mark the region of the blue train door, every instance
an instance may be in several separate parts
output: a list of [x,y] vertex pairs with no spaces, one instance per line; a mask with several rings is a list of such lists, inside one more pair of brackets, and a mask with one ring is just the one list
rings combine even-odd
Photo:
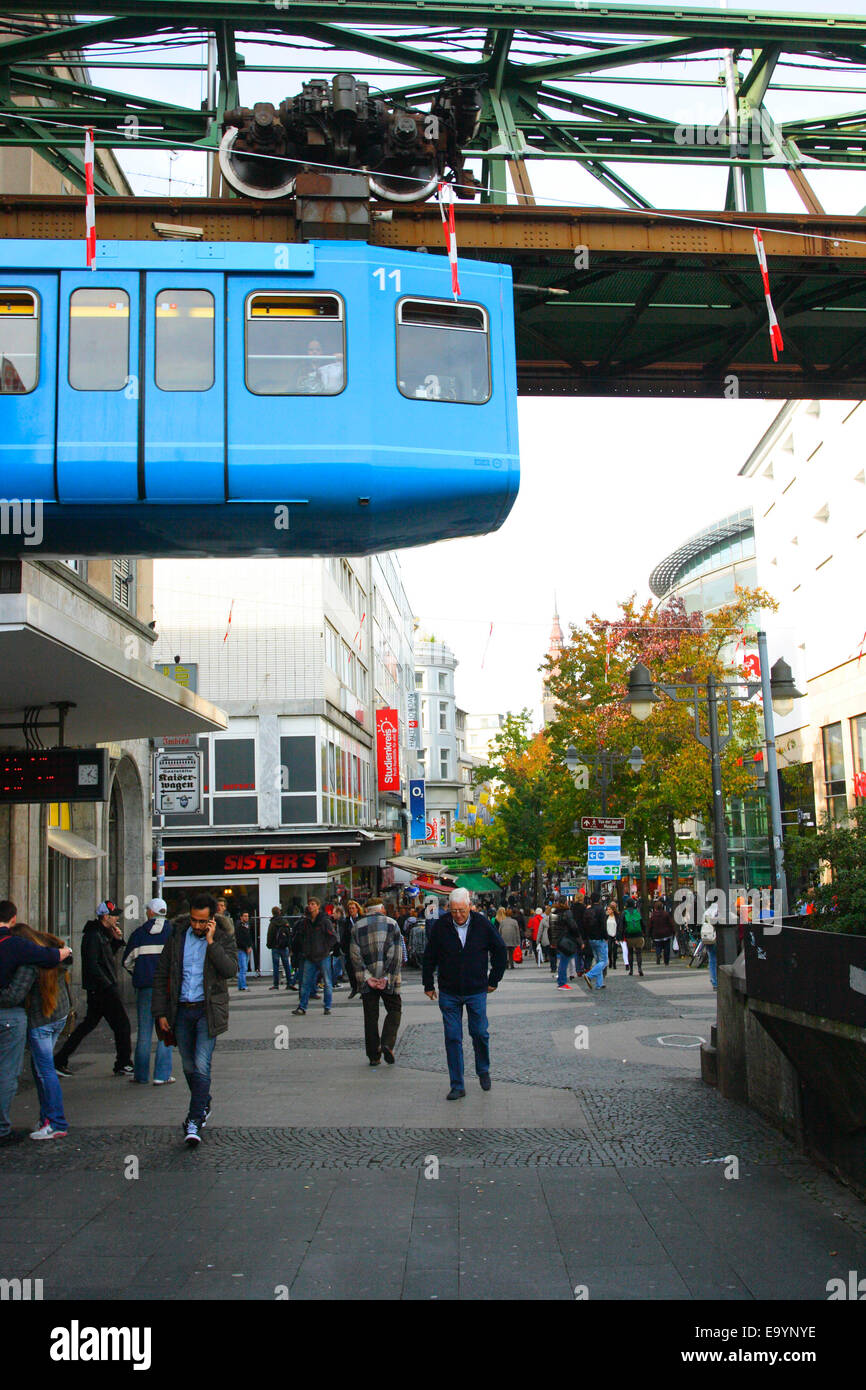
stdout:
[[225,460],[224,407],[225,396],[224,305],[224,277],[220,274],[195,274],[169,271],[147,273],[145,298],[144,493],[149,502],[221,502],[225,500]]
[[54,454],[56,390],[57,275],[10,274],[0,268],[0,489],[5,499],[55,501]]
[[139,499],[139,408],[140,404],[139,317],[140,276],[137,272],[104,270],[98,272],[72,271],[61,274],[59,314],[59,357],[57,455],[58,500],[65,503],[130,502]]
[[228,282],[227,315],[227,360],[232,364],[227,386],[228,454],[228,500],[237,501],[307,502],[335,514],[357,504],[357,497],[370,492],[370,418],[380,403],[370,396],[369,376],[377,357],[377,345],[369,343],[366,268],[335,252],[314,283],[301,283],[294,277],[236,276]]

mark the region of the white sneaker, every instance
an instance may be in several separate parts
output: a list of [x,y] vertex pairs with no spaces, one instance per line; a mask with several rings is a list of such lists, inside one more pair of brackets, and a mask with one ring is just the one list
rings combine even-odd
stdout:
[[54,1128],[50,1123],[46,1122],[43,1126],[30,1133],[29,1137],[34,1140],[47,1140],[66,1136],[67,1131]]
[[174,1084],[177,1079],[172,1076],[164,1080],[159,1080],[155,1079],[152,1084],[155,1086],[160,1086],[170,1084]]

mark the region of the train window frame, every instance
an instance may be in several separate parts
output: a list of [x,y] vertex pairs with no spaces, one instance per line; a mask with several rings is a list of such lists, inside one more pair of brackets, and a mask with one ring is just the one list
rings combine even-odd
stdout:
[[29,286],[6,286],[0,285],[0,301],[5,293],[10,299],[17,296],[29,296],[33,302],[36,331],[35,340],[35,373],[33,386],[23,391],[17,392],[5,392],[0,389],[0,395],[7,396],[21,396],[31,394],[37,390],[39,385],[41,372],[41,313],[42,307],[41,296],[37,290]]
[[[348,383],[348,365],[346,335],[347,312],[345,297],[334,289],[309,289],[301,290],[269,289],[261,287],[248,291],[244,299],[244,323],[243,342],[244,364],[244,386],[249,393],[263,399],[335,399],[346,391]],[[286,391],[259,391],[250,386],[249,375],[248,327],[251,320],[250,305],[257,296],[289,300],[332,299],[337,303],[339,310],[338,321],[340,325],[343,363],[343,382],[339,391],[320,392]]]
[[[417,295],[404,295],[395,304],[395,380],[398,392],[403,399],[451,405],[467,405],[479,408],[488,404],[493,396],[493,376],[490,343],[490,314],[486,306],[475,301],[456,301],[433,296]],[[407,303],[422,305],[426,304],[449,309],[477,309],[483,317],[483,330],[458,327],[451,327],[446,331],[483,332],[486,346],[488,392],[484,400],[464,401],[450,401],[441,397],[419,396],[402,390],[400,379],[400,330],[403,325],[403,310]]]
[[[155,292],[153,301],[154,329],[153,377],[155,389],[169,393],[179,393],[202,394],[212,390],[216,383],[216,297],[213,291],[205,287],[169,285]],[[177,295],[187,293],[209,295],[213,312],[212,321],[210,363],[211,371],[209,384],[205,386],[163,386],[158,379],[159,353],[159,300],[162,295],[169,294]]]
[[[70,389],[86,394],[102,393],[113,394],[127,390],[130,380],[130,370],[132,299],[129,291],[120,286],[91,286],[85,285],[75,285],[70,291],[67,309],[67,357],[66,368],[67,382]],[[123,381],[117,387],[89,386],[78,386],[73,382],[71,373],[72,361],[72,309],[75,295],[97,290],[124,296],[126,303],[126,362]]]

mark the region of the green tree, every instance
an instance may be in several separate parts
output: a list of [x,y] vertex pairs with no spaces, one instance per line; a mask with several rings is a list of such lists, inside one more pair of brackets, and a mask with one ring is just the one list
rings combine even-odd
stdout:
[[[645,723],[637,724],[624,701],[630,671],[639,660],[646,665],[656,683],[670,685],[705,684],[711,672],[719,682],[732,675],[721,654],[737,636],[745,642],[753,616],[761,609],[775,608],[774,600],[763,590],[741,590],[733,602],[711,614],[688,613],[679,598],[656,608],[649,602],[639,606],[633,597],[620,605],[620,615],[611,622],[594,615],[580,628],[572,628],[571,640],[545,669],[548,687],[557,702],[557,717],[547,728],[552,760],[561,762],[568,744],[574,744],[587,764],[599,748],[624,755],[615,767],[608,789],[608,814],[627,816],[623,845],[641,864],[642,891],[646,893],[644,845],[656,854],[671,848],[674,823],[697,817],[711,825],[711,769],[708,751],[696,740],[694,707],[662,697]],[[749,752],[759,743],[760,715],[754,702],[731,699],[731,740],[722,756],[723,786],[727,797],[748,795],[755,787],[754,764]],[[599,791],[592,778],[574,788],[573,815],[599,814]],[[637,777],[629,772],[624,760],[637,742],[647,765]],[[720,727],[727,732],[727,704],[720,700]],[[701,732],[707,731],[705,706],[698,702]]]
[[803,924],[813,929],[861,935],[866,935],[866,804],[854,808],[847,825],[836,824],[825,818],[817,831],[811,833],[791,832],[785,838],[785,856],[788,867],[812,872],[814,880],[812,892],[816,912],[804,918]]

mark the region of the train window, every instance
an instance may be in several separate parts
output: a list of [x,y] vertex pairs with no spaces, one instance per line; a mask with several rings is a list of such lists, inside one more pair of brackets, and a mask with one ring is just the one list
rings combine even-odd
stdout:
[[38,378],[38,297],[30,292],[0,288],[0,394],[25,394],[34,391]]
[[251,393],[267,395],[336,395],[345,387],[344,315],[342,298],[333,294],[298,294],[270,292],[249,295],[246,304],[246,383]]
[[79,391],[114,391],[124,389],[128,380],[129,336],[129,296],[124,290],[111,288],[73,290],[70,299],[69,350],[69,385]]
[[398,305],[397,356],[398,386],[401,394],[410,398],[465,403],[482,404],[490,398],[490,381],[487,313],[481,306],[443,301],[404,299]]
[[155,375],[157,387],[167,391],[207,391],[214,385],[214,297],[210,291],[166,288],[156,295]]

